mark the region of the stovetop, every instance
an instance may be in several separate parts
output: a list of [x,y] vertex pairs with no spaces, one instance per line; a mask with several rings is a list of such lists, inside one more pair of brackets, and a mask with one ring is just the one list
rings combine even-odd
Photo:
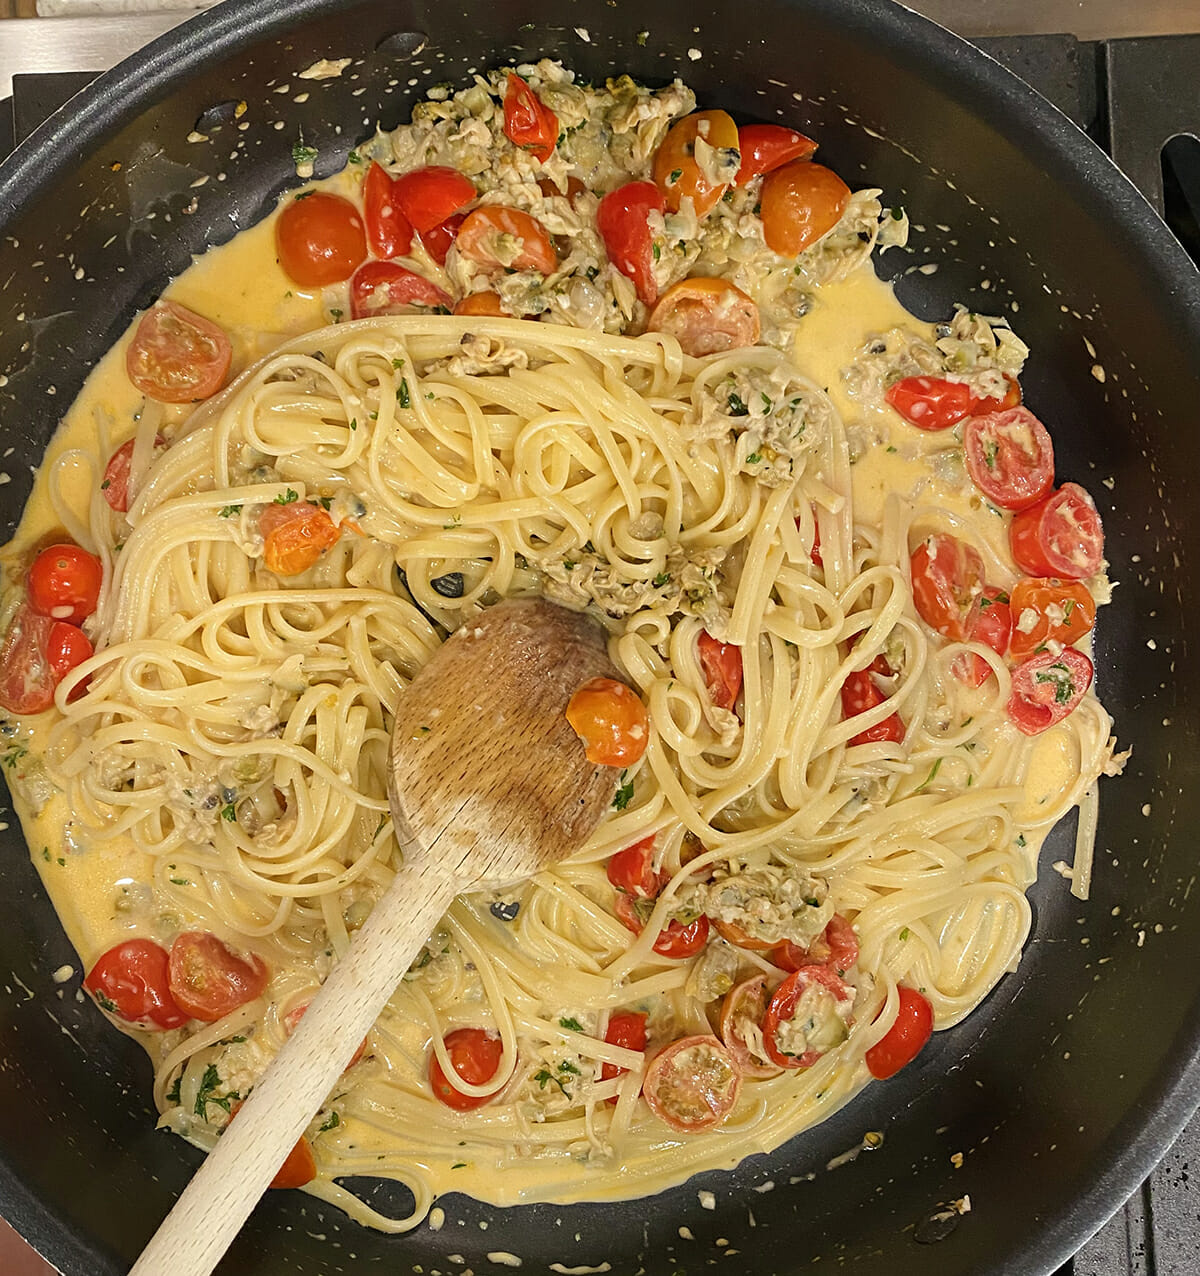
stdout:
[[[1195,261],[1200,265],[1200,4],[1198,0],[1048,0],[909,0],[909,6],[965,35],[1036,88],[1110,154],[1160,212]],[[180,11],[101,18],[0,21],[0,157],[102,70],[189,15]],[[1192,1197],[1191,1164],[1200,1171],[1200,1115],[1196,1117],[1127,1204],[1055,1276],[1196,1276],[1200,1271],[1200,1197]],[[0,1234],[0,1270],[35,1273],[9,1257]],[[1079,35],[1054,34],[1067,26]]]

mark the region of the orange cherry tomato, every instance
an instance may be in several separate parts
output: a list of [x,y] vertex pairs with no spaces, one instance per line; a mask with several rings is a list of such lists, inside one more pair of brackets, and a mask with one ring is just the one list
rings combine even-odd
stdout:
[[752,1055],[745,1039],[746,1027],[750,1025],[761,1027],[768,1000],[765,974],[757,974],[735,985],[726,995],[722,1005],[720,1020],[720,1036],[743,1076],[762,1079],[778,1076],[781,1071],[780,1066],[763,1062]]
[[[626,1049],[644,1051],[647,1043],[646,1013],[624,1012],[610,1016],[605,1038],[606,1043],[617,1045]],[[600,1080],[607,1080],[626,1074],[628,1069],[606,1062],[601,1065]],[[615,1104],[615,1096],[608,1101]]]
[[[503,1045],[499,1035],[480,1028],[463,1028],[447,1033],[444,1042],[453,1070],[461,1080],[473,1085],[482,1085],[494,1078],[502,1059]],[[435,1053],[431,1052],[429,1063],[429,1080],[435,1097],[447,1106],[457,1111],[468,1111],[484,1105],[494,1096],[476,1096],[463,1093],[447,1079]]]
[[926,538],[912,555],[910,564],[914,604],[921,619],[937,633],[953,641],[964,641],[967,636],[967,624],[976,600],[984,587],[982,558],[976,550],[954,536],[944,533],[936,533]]
[[603,677],[590,680],[578,689],[571,698],[566,711],[567,720],[584,744],[587,759],[595,764],[616,767],[629,767],[643,756],[649,740],[649,722],[647,710],[638,695],[624,683]]
[[702,631],[698,640],[698,653],[701,666],[706,682],[706,688],[710,699],[716,707],[728,710],[733,709],[741,689],[743,678],[742,656],[740,647],[722,642],[714,638],[706,631]]
[[672,1129],[682,1133],[697,1133],[721,1125],[735,1107],[741,1088],[742,1074],[731,1052],[715,1036],[697,1035],[683,1038],[672,1043],[657,1055],[646,1070],[642,1092],[650,1109]]
[[[468,259],[487,266],[505,266],[517,270],[535,270],[547,276],[558,266],[558,258],[549,236],[539,221],[519,209],[497,206],[488,206],[474,210],[468,215],[459,229],[456,243],[460,253]],[[501,239],[504,235],[520,241],[520,251],[512,258],[501,246]]]
[[667,209],[677,213],[683,198],[690,197],[697,216],[702,217],[714,206],[728,188],[728,183],[712,183],[695,159],[697,143],[706,144],[716,151],[736,154],[738,149],[738,129],[731,116],[723,110],[697,111],[682,118],[672,126],[655,154],[652,171],[654,181],[662,193]]
[[702,357],[756,344],[762,331],[758,308],[752,299],[727,280],[707,277],[695,277],[683,280],[670,287],[654,307],[647,325],[649,330],[665,332],[675,337],[687,355]]
[[309,569],[317,562],[323,552],[337,543],[341,532],[325,511],[309,502],[291,502],[286,504],[273,503],[265,507],[260,517],[260,531],[264,539],[264,562],[268,570],[280,576],[292,576]]
[[411,226],[422,237],[440,225],[475,199],[477,193],[473,183],[463,174],[448,166],[426,166],[394,178],[395,190],[394,196]]
[[256,955],[245,958],[236,953],[210,932],[184,932],[174,941],[169,956],[169,989],[178,1007],[191,1017],[207,1022],[214,1022],[262,994],[269,980],[269,972],[264,962]]
[[738,127],[738,143],[741,156],[741,163],[735,185],[742,188],[754,178],[772,171],[791,161],[811,159],[817,148],[817,142],[794,130],[775,124],[751,124]]
[[1082,582],[1049,578],[1024,578],[1011,590],[1010,605],[1013,624],[1009,653],[1015,660],[1021,660],[1051,642],[1071,647],[1094,627],[1096,609],[1095,600]]
[[503,307],[500,297],[490,289],[470,294],[456,303],[453,309],[453,314],[491,317],[505,317],[509,314]]
[[356,207],[346,199],[323,191],[304,194],[288,203],[277,218],[275,228],[276,251],[282,269],[296,283],[305,288],[323,287],[348,279],[367,256],[367,243],[363,221]]
[[39,614],[77,625],[95,611],[103,578],[101,563],[97,557],[74,543],[50,545],[36,556],[29,570],[27,584],[29,605]]
[[226,333],[217,324],[171,301],[159,301],[143,315],[126,352],[126,368],[130,381],[143,394],[160,402],[175,403],[192,402],[210,397],[224,384],[232,357],[232,348]]
[[528,151],[543,164],[552,156],[556,145],[559,129],[557,117],[541,100],[522,77],[510,72],[507,79],[504,103],[504,133],[514,145]]
[[410,312],[414,307],[449,309],[453,300],[439,287],[424,277],[394,262],[388,261],[368,261],[355,272],[350,285],[351,316],[355,319]]
[[396,197],[394,180],[377,162],[372,161],[363,186],[364,216],[367,240],[372,251],[378,258],[393,258],[407,255],[410,251],[413,231]]
[[633,281],[639,298],[646,306],[653,306],[657,299],[657,283],[653,275],[652,237],[648,221],[651,212],[664,213],[665,207],[662,194],[654,183],[646,181],[628,183],[606,194],[600,201],[597,211],[597,229],[603,241],[608,258],[618,271]]
[[899,1008],[892,1026],[882,1039],[866,1052],[865,1059],[869,1070],[876,1079],[886,1079],[894,1075],[918,1055],[930,1038],[933,1025],[933,1012],[929,1001],[914,989],[899,985]]
[[767,174],[762,188],[761,205],[764,238],[768,247],[785,257],[797,257],[838,223],[850,197],[849,187],[831,169],[805,160],[795,160]]
[[84,980],[83,986],[105,1010],[131,1024],[153,1030],[177,1029],[188,1021],[188,1017],[175,1002],[169,987],[168,955],[165,949],[150,940],[132,939],[123,942],[106,951],[95,963]]

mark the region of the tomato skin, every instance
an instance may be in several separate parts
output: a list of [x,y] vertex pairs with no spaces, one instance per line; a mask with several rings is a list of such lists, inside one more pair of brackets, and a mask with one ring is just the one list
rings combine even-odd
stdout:
[[727,993],[722,1003],[719,1025],[719,1035],[744,1077],[764,1079],[780,1075],[781,1070],[778,1066],[761,1062],[751,1054],[744,1037],[739,1028],[739,1020],[749,1020],[760,1027],[769,998],[766,986],[767,975],[759,973],[737,984]]
[[1067,647],[1057,654],[1048,651],[1032,657],[1021,663],[1012,673],[1012,693],[1006,709],[1009,718],[1020,732],[1028,736],[1040,734],[1066,717],[1075,709],[1091,685],[1094,669],[1091,659],[1075,648]]
[[206,1022],[214,1022],[262,994],[269,981],[269,970],[256,954],[247,959],[240,956],[210,932],[184,932],[176,938],[169,953],[169,985],[171,994],[179,1008],[191,1017]]
[[408,312],[413,306],[451,308],[452,300],[444,291],[422,276],[391,261],[369,261],[355,272],[350,285],[351,316],[355,319]]
[[698,276],[673,284],[655,305],[648,319],[647,330],[664,332],[676,337],[685,353],[694,357],[702,357],[756,344],[761,334],[761,321],[756,303],[741,290],[727,280]]
[[[123,513],[128,511],[129,497],[128,490],[133,452],[135,447],[136,439],[132,437],[115,450],[108,462],[101,483],[101,491],[106,501],[114,511]],[[160,435],[155,438],[155,450],[165,445],[165,439]]]
[[638,898],[656,898],[664,884],[662,877],[651,868],[655,837],[652,835],[615,854],[610,858],[607,868],[607,879],[616,889]]
[[503,307],[500,297],[490,289],[469,294],[454,305],[453,313],[457,315],[488,317],[507,317],[508,313]]
[[983,587],[983,560],[975,549],[957,538],[945,533],[935,533],[926,538],[912,555],[910,565],[914,604],[920,617],[931,629],[952,641],[965,641],[967,634],[967,625],[973,607]]
[[301,1135],[269,1185],[273,1189],[295,1189],[305,1186],[316,1178],[316,1165],[311,1145],[305,1136]]
[[817,143],[799,132],[783,126],[771,124],[749,124],[738,127],[738,143],[742,161],[735,183],[736,187],[743,187],[756,177],[770,172],[791,161],[810,159],[817,149]]
[[316,191],[289,202],[277,218],[275,228],[276,251],[282,269],[296,284],[306,288],[318,288],[347,280],[367,257],[367,242],[363,221],[356,207],[346,199],[323,191]]
[[57,622],[37,613],[24,601],[15,612],[0,646],[0,706],[9,712],[23,716],[44,712],[52,706],[57,683],[47,655],[47,647],[51,632]]
[[106,1008],[128,1023],[152,1030],[178,1029],[190,1018],[176,1003],[169,986],[169,958],[165,949],[150,940],[132,939],[110,948],[96,961],[83,982],[83,987],[99,1001],[102,997],[109,1004]]
[[27,587],[29,604],[39,614],[78,624],[96,610],[103,574],[100,560],[77,545],[65,543],[48,546],[36,556],[28,572]]
[[144,314],[126,351],[126,371],[131,382],[139,392],[157,401],[171,403],[193,402],[211,397],[224,384],[232,358],[232,348],[227,334],[217,324],[171,301],[159,301]]
[[477,193],[474,185],[465,175],[448,166],[426,166],[394,178],[395,198],[408,221],[417,234],[423,237],[475,199]]
[[738,146],[738,130],[731,116],[723,110],[705,110],[691,113],[672,125],[654,156],[652,174],[669,211],[677,213],[684,197],[691,197],[697,217],[703,217],[717,202],[728,188],[727,184],[709,182],[694,157],[696,142],[701,138],[717,151],[736,151]]
[[[854,717],[883,703],[886,698],[875,683],[869,669],[850,672],[841,687],[841,695],[843,718]],[[885,741],[903,743],[905,733],[904,723],[897,713],[893,713],[882,721],[858,733],[848,741],[848,746]]]
[[735,1106],[740,1092],[742,1075],[731,1052],[715,1036],[699,1035],[682,1038],[670,1044],[654,1058],[647,1069],[643,1083],[642,1094],[652,1112],[673,1129],[682,1133],[695,1133],[714,1128],[724,1122]]
[[1017,511],[1035,504],[1048,494],[1054,482],[1054,456],[1051,438],[1041,421],[1026,408],[1018,406],[1005,411],[974,415],[967,421],[963,435],[966,468],[974,483],[989,501],[1001,508]]
[[[1015,660],[1022,660],[1045,644],[1054,642],[1067,646],[1075,644],[1094,627],[1096,603],[1087,587],[1080,582],[1040,578],[1023,578],[1013,589],[1011,596],[1011,610],[1014,621],[1009,653]],[[1037,614],[1031,628],[1025,618],[1030,611]]]
[[884,1037],[866,1052],[865,1059],[869,1070],[876,1079],[886,1079],[896,1074],[918,1055],[930,1038],[933,1025],[933,1011],[929,1001],[917,991],[904,985],[898,985],[899,1007],[895,1021]]
[[[967,640],[983,643],[1002,657],[1008,651],[1013,629],[1012,612],[1009,596],[997,587],[985,585],[976,599],[968,615],[965,627]],[[969,654],[954,662],[953,671],[959,679],[973,687],[980,687],[992,673],[991,665],[979,655]]]
[[585,746],[585,756],[594,764],[615,767],[627,767],[642,758],[649,740],[649,720],[646,708],[635,692],[625,684],[609,678],[595,678],[582,685],[573,695],[566,710],[567,720]]
[[1036,504],[1016,514],[1009,528],[1010,548],[1018,568],[1030,576],[1055,577],[1077,580],[1088,578],[1099,571],[1103,561],[1104,536],[1099,514],[1088,492],[1077,484],[1068,482]]
[[939,431],[952,427],[969,415],[974,397],[966,384],[927,376],[914,376],[900,379],[887,389],[884,395],[885,401],[912,425],[926,431]]
[[[652,949],[656,954],[674,959],[684,959],[696,955],[707,943],[710,930],[709,918],[703,914],[691,922],[686,924],[672,918],[653,942]],[[615,894],[614,911],[616,916],[633,934],[640,934],[645,927],[636,909],[633,896],[619,889]]]
[[794,160],[767,174],[764,181],[760,203],[764,237],[767,246],[783,257],[795,258],[832,229],[840,220],[850,196],[849,187],[831,170],[807,160]]
[[[605,1038],[606,1043],[632,1050],[644,1051],[647,1043],[646,1014],[637,1012],[623,1012],[610,1016]],[[606,1062],[601,1065],[600,1080],[607,1080],[626,1074],[628,1069]],[[615,1096],[608,1101],[615,1104]]]
[[[558,264],[558,258],[549,236],[539,221],[519,209],[497,206],[488,206],[470,212],[459,229],[455,245],[462,256],[486,266],[510,266],[515,270],[533,270],[545,275],[552,274]],[[504,263],[496,256],[495,245],[497,238],[503,235],[521,240],[521,251],[510,263]]]
[[393,178],[376,161],[372,161],[363,185],[364,217],[367,241],[374,255],[384,259],[405,256],[410,252],[413,230],[395,194]]
[[418,237],[429,255],[438,265],[444,266],[450,249],[457,237],[459,229],[466,218],[466,214],[456,213]]
[[267,569],[280,576],[296,575],[314,566],[325,550],[333,546],[340,538],[340,530],[324,510],[307,502],[291,502],[284,505],[273,503],[263,508],[259,524],[264,540],[263,559]]
[[600,201],[597,212],[597,228],[610,261],[617,270],[633,281],[639,298],[647,307],[653,307],[658,297],[657,284],[653,275],[652,240],[648,219],[652,211],[661,214],[666,210],[662,194],[652,181],[630,182],[606,194]]
[[806,966],[823,964],[830,967],[839,975],[843,975],[858,961],[859,947],[857,935],[849,921],[840,914],[834,914],[823,933],[807,950],[790,941],[782,941],[770,950],[769,959],[776,967],[792,973]]
[[[54,678],[55,686],[72,670],[94,654],[94,647],[85,633],[76,626],[56,620],[51,626],[46,641],[46,659]],[[85,693],[89,679],[84,679],[70,694],[68,699],[73,701]]]
[[702,631],[698,640],[698,654],[709,698],[716,707],[732,711],[742,686],[743,676],[742,656],[740,647],[722,642],[714,638],[706,631]]
[[[503,1053],[503,1043],[498,1035],[480,1028],[460,1028],[446,1035],[444,1042],[453,1070],[461,1080],[473,1085],[484,1085],[494,1077],[500,1065]],[[464,1112],[483,1106],[495,1096],[478,1096],[465,1094],[451,1085],[438,1061],[437,1055],[431,1051],[429,1063],[429,1080],[435,1097],[445,1105],[456,1111]]]
[[514,145],[529,152],[543,164],[553,155],[559,131],[557,116],[542,101],[523,78],[510,72],[507,78],[504,102],[504,133]]
[[797,1069],[811,1067],[824,1053],[811,1049],[799,1056],[790,1056],[780,1051],[776,1043],[776,1033],[781,1024],[794,1016],[797,1004],[806,989],[815,986],[822,988],[840,1002],[853,999],[853,989],[828,967],[821,965],[807,965],[789,974],[777,988],[768,1003],[763,1021],[764,1044],[768,1057],[781,1068]]

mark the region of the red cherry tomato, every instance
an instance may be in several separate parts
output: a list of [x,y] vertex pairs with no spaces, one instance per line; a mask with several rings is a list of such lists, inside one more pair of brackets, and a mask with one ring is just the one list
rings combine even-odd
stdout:
[[[498,1034],[479,1028],[461,1028],[447,1034],[444,1043],[454,1072],[461,1080],[473,1085],[484,1085],[494,1077],[500,1065],[503,1053],[503,1044]],[[448,1107],[460,1112],[472,1110],[489,1102],[494,1095],[479,1096],[466,1094],[452,1085],[438,1062],[437,1055],[431,1051],[429,1063],[429,1080],[435,1097]]]
[[709,698],[716,707],[732,711],[742,686],[743,672],[741,649],[736,645],[724,643],[714,638],[706,631],[702,631],[698,640],[698,654]]
[[726,995],[722,1004],[720,1020],[720,1036],[743,1076],[762,1079],[778,1076],[781,1070],[778,1066],[763,1062],[752,1055],[746,1041],[746,1031],[749,1026],[761,1028],[768,1000],[765,974],[758,974],[735,985]]
[[88,973],[83,985],[104,1009],[131,1024],[155,1030],[175,1029],[186,1023],[189,1016],[177,1005],[169,987],[168,954],[159,944],[143,939],[134,939],[120,943],[103,954]]
[[192,1017],[207,1022],[214,1022],[261,995],[269,981],[269,972],[264,962],[256,955],[245,958],[236,953],[210,932],[184,932],[173,943],[169,957],[169,990],[180,1009]]
[[920,617],[931,629],[952,641],[962,641],[966,639],[968,619],[983,587],[983,560],[975,549],[950,534],[934,533],[921,543],[911,557],[911,575],[914,604]]
[[444,266],[450,249],[457,237],[458,232],[466,218],[466,214],[457,213],[419,236],[420,241],[432,259],[439,265]]
[[[296,1005],[284,1016],[283,1023],[286,1034],[290,1037],[305,1014],[316,992]],[[366,1052],[369,1039],[365,1037],[346,1066],[346,1071],[360,1061]]]
[[751,124],[738,127],[738,143],[742,162],[734,185],[743,187],[756,177],[770,172],[791,161],[811,159],[817,148],[817,142],[794,130],[775,124]]
[[103,574],[100,559],[76,545],[67,543],[53,545],[42,550],[35,558],[29,571],[27,583],[29,605],[41,615],[78,624],[96,610]]
[[738,130],[731,116],[723,110],[705,110],[691,113],[672,125],[654,156],[652,173],[654,181],[662,193],[667,209],[677,213],[684,197],[691,198],[696,215],[701,218],[717,203],[728,188],[727,184],[712,183],[694,156],[700,139],[717,152],[736,152],[739,142]]
[[[136,441],[132,437],[114,451],[107,464],[101,484],[101,489],[105,499],[111,508],[118,512],[127,512],[129,504],[128,486],[130,477],[132,457]],[[156,436],[154,447],[156,451],[166,444],[162,436]]]
[[472,293],[455,304],[452,312],[457,315],[470,315],[486,317],[505,317],[509,314],[503,307],[500,297],[489,289]]
[[130,380],[139,392],[158,401],[170,403],[192,402],[210,397],[224,384],[232,357],[232,347],[224,330],[209,320],[173,302],[160,300],[143,315],[126,352],[126,370]]
[[830,231],[840,220],[850,196],[849,187],[830,169],[806,160],[794,160],[769,173],[765,176],[760,203],[764,239],[769,248],[785,257],[794,258]]
[[823,944],[828,950],[827,962],[839,975],[843,975],[857,962],[860,950],[857,935],[851,924],[843,915],[835,913],[828,924],[822,936]]
[[16,609],[0,648],[0,705],[9,712],[20,715],[30,715],[43,712],[52,706],[58,679],[50,665],[48,647],[50,634],[57,622],[34,611],[26,601]]
[[308,502],[295,501],[284,505],[273,503],[265,506],[259,520],[259,528],[264,540],[263,557],[266,568],[279,576],[296,575],[314,566],[325,550],[336,544],[340,537],[340,530],[324,510]]
[[547,108],[522,77],[510,72],[507,78],[504,106],[504,133],[514,145],[529,152],[540,162],[546,162],[554,152],[559,131],[558,121],[554,112]]
[[1025,573],[1033,576],[1084,579],[1099,571],[1103,561],[1104,538],[1100,517],[1088,492],[1077,484],[1068,482],[1036,504],[1016,514],[1010,526],[1010,547],[1017,566]]
[[367,241],[371,250],[379,258],[392,258],[406,256],[410,251],[413,231],[395,194],[395,181],[377,162],[372,161],[363,187],[364,216]]
[[369,261],[355,272],[350,285],[351,316],[355,319],[408,312],[415,307],[441,307],[449,310],[453,301],[444,291],[422,276],[391,261]]
[[638,898],[653,899],[659,894],[663,884],[663,878],[651,868],[655,839],[652,835],[615,854],[610,858],[607,868],[608,881],[618,890]]
[[[532,270],[548,276],[557,268],[558,260],[553,244],[541,223],[527,213],[517,209],[498,206],[488,206],[470,212],[460,227],[456,241],[458,252],[468,259],[486,266],[502,266],[516,270]],[[520,252],[510,260],[500,246],[507,239],[520,241]]]
[[427,166],[402,175],[394,179],[395,197],[408,221],[418,235],[423,237],[475,199],[477,192],[472,182],[457,170],[444,166]]
[[899,414],[916,427],[928,431],[940,431],[951,427],[969,415],[974,398],[968,386],[964,383],[926,376],[911,376],[898,381],[886,390],[884,398]]
[[1075,644],[1093,628],[1096,611],[1095,600],[1082,582],[1040,578],[1023,578],[1014,588],[1011,595],[1011,614],[1014,619],[1009,653],[1014,660],[1021,660],[1050,643],[1068,646]]
[[[708,916],[701,915],[690,923],[684,923],[674,918],[661,930],[652,947],[653,951],[659,955],[674,959],[684,959],[696,955],[706,944],[710,928]],[[644,927],[644,921],[633,896],[619,889],[615,894],[614,909],[616,917],[633,933],[640,934]]]
[[[998,588],[985,585],[974,602],[965,624],[967,640],[981,642],[1002,657],[1008,650],[1012,631],[1012,612],[1008,595]],[[954,666],[954,674],[970,686],[977,687],[982,685],[992,673],[991,665],[980,656],[972,654],[956,660]]]
[[[847,1027],[836,1007],[853,1000],[853,988],[825,965],[809,965],[789,974],[771,996],[763,1020],[763,1039],[767,1056],[781,1068],[808,1068],[844,1038]],[[801,1006],[819,1034],[823,1032],[822,1047],[811,1047],[798,1054],[787,1053],[781,1049],[777,1037],[781,1027],[793,1020]]]
[[735,1107],[740,1091],[742,1076],[733,1055],[715,1036],[700,1035],[683,1038],[672,1043],[656,1056],[647,1069],[641,1092],[651,1110],[672,1129],[685,1133],[695,1133],[714,1128],[723,1123]]
[[588,760],[598,765],[627,768],[643,756],[649,740],[649,720],[646,708],[635,692],[625,684],[609,678],[595,678],[584,684],[573,694],[566,711],[567,720],[585,746],[585,753]]
[[755,344],[762,332],[758,307],[752,299],[727,280],[699,276],[681,281],[669,288],[653,308],[648,321],[648,330],[664,332],[675,337],[686,354],[701,357]]
[[1052,489],[1054,478],[1054,456],[1051,437],[1035,415],[1022,406],[1003,411],[972,416],[965,424],[963,436],[966,467],[973,481],[987,499],[1000,508],[1018,510],[1026,508],[1042,499]]
[[1007,708],[1009,718],[1022,733],[1029,736],[1040,734],[1066,717],[1074,710],[1091,685],[1094,665],[1087,656],[1073,647],[1066,647],[1060,653],[1044,652],[1023,662],[1012,672],[1012,692]]
[[[843,719],[855,717],[883,703],[886,698],[873,679],[871,669],[848,673],[841,689]],[[888,741],[902,744],[905,733],[904,723],[897,713],[893,713],[881,722],[866,728],[847,741],[850,746],[868,743]]]
[[648,307],[653,307],[659,294],[653,272],[652,239],[648,218],[652,212],[662,213],[666,210],[662,194],[654,182],[642,181],[628,183],[606,194],[600,201],[597,212],[597,229],[604,243],[606,254],[616,269],[634,282],[639,299]]
[[[46,658],[54,679],[55,686],[72,670],[94,654],[94,648],[88,637],[77,626],[61,621],[53,621],[46,640]],[[72,701],[85,693],[88,679],[84,679],[71,693],[68,698]]]
[[927,999],[914,989],[899,985],[899,1007],[895,1021],[884,1037],[866,1052],[865,1060],[872,1075],[878,1079],[886,1079],[896,1074],[919,1054],[931,1036],[933,1024],[933,1010]]
[[[646,1014],[633,1012],[623,1012],[610,1016],[605,1038],[606,1043],[615,1045],[631,1050],[644,1051],[647,1043]],[[601,1065],[600,1080],[606,1080],[626,1074],[628,1069],[606,1062]],[[613,1097],[608,1102],[615,1103],[617,1098]]]
[[323,191],[316,191],[297,198],[286,204],[276,221],[275,230],[276,251],[282,269],[296,283],[305,288],[319,288],[348,279],[367,256],[367,243],[363,221],[356,207],[346,199]]

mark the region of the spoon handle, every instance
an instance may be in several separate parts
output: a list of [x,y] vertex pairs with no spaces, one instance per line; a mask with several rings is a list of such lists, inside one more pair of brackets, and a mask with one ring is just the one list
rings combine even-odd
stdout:
[[335,965],[294,1032],[194,1176],[133,1267],[129,1276],[209,1276],[300,1136],[330,1092],[421,947],[461,887],[455,879],[422,863],[402,868],[355,937],[347,954]]

